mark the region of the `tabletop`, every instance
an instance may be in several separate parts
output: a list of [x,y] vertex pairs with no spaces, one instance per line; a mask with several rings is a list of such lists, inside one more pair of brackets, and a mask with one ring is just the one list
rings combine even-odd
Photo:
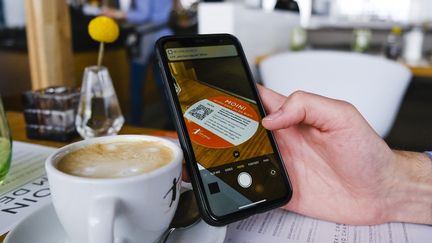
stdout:
[[[44,140],[39,140],[31,139],[27,138],[26,133],[25,123],[23,113],[19,112],[6,112],[6,116],[7,116],[13,140],[30,143],[54,147],[61,147],[71,142],[59,142]],[[177,134],[175,131],[161,130],[148,128],[128,126],[123,126],[119,133],[120,134],[140,134],[160,136],[170,137],[173,138],[177,138]]]
[[[54,147],[61,147],[71,142],[59,142],[44,140],[39,140],[31,139],[27,138],[26,134],[25,123],[23,113],[19,112],[7,112],[6,114],[9,124],[13,140],[18,141],[30,143]],[[159,136],[169,137],[173,138],[177,138],[177,133],[174,131],[161,130],[148,128],[128,126],[125,126],[121,129],[119,134],[139,134]],[[0,243],[2,243],[6,235],[7,234],[0,236]],[[75,140],[77,141],[80,139],[78,138]]]

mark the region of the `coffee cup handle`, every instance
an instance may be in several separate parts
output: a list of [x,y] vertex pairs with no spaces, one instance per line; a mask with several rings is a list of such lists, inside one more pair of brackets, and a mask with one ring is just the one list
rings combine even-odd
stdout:
[[99,197],[94,200],[89,212],[88,225],[89,243],[102,243],[100,242],[109,243],[114,243],[114,222],[119,201],[117,198],[109,197]]

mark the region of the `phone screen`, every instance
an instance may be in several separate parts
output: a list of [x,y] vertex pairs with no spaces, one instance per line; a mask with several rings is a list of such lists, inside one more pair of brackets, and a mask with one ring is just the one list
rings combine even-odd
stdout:
[[205,192],[206,199],[212,214],[219,217],[271,201],[286,197],[288,188],[284,179],[285,173],[279,158],[275,153],[275,145],[271,142],[270,135],[261,124],[263,112],[257,103],[258,99],[254,87],[244,63],[235,44],[228,43],[211,45],[183,46],[176,42],[166,42],[164,49],[173,83],[184,122]]

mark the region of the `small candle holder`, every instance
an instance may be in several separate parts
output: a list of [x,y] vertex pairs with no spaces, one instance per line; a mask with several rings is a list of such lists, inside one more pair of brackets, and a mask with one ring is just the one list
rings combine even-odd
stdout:
[[75,118],[77,111],[79,96],[79,89],[69,87],[59,86],[33,91],[27,91],[23,93],[24,115],[26,126],[27,137],[31,139],[41,139],[65,142],[77,137],[77,133],[75,127]]

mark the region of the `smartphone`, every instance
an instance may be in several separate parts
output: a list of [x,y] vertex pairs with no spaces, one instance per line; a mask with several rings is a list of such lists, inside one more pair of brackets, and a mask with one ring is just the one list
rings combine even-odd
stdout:
[[167,97],[169,101],[181,145],[185,155],[186,165],[203,219],[210,225],[221,226],[273,208],[279,207],[287,203],[292,195],[292,188],[275,140],[271,132],[266,130],[261,124],[261,120],[265,115],[256,87],[240,43],[234,36],[227,34],[214,34],[210,35],[180,36],[163,37],[156,42],[156,50],[158,61],[163,78]]

